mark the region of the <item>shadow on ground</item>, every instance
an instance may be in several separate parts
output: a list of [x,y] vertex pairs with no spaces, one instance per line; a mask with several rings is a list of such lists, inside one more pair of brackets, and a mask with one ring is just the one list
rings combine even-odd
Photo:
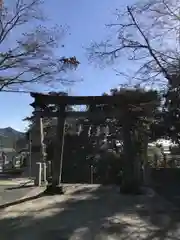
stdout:
[[56,240],[79,239],[104,239],[102,240],[111,239],[168,239],[173,240],[180,239],[180,232],[178,231],[180,219],[179,213],[170,211],[170,208],[162,200],[155,197],[139,196],[130,196],[120,195],[115,187],[106,187],[98,186],[96,187],[91,186],[79,188],[74,187],[73,191],[61,196],[46,196],[36,200],[1,211],[0,225],[1,239],[6,240],[11,239],[15,240],[24,239],[28,240],[33,239],[45,240],[48,239]]

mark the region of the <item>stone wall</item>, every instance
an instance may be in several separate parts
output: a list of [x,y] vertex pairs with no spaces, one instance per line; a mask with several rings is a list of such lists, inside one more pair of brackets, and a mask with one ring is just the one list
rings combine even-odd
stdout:
[[156,191],[158,193],[167,199],[171,201],[177,205],[180,206],[180,168],[163,168],[159,169],[151,169],[151,185]]
[[161,168],[159,169],[151,169],[151,178],[152,184],[157,186],[158,185],[162,187],[166,187],[166,188],[170,186],[175,185],[180,187],[180,168]]

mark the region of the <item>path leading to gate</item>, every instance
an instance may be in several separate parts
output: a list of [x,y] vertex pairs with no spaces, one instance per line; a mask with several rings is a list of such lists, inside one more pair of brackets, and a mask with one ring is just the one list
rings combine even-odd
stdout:
[[98,185],[77,185],[66,185],[66,194],[61,196],[45,196],[30,202],[26,202],[21,204],[4,209],[0,214],[0,235],[2,240],[33,240],[63,240],[68,239],[72,240],[78,239],[91,240],[95,239],[99,240],[114,239],[173,239],[180,239],[180,219],[178,211],[174,211],[173,206],[158,196],[154,195],[151,191],[145,196],[126,196],[119,194],[117,187],[105,187]]

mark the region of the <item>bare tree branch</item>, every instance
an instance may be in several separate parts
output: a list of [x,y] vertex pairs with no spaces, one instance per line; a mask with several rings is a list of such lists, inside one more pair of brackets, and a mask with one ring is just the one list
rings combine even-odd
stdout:
[[[19,85],[25,86],[31,84],[37,83],[48,84],[52,82],[56,83],[60,82],[65,83],[64,73],[68,70],[76,69],[79,63],[76,59],[76,57],[67,57],[61,56],[57,57],[54,52],[54,49],[58,47],[66,30],[63,26],[55,26],[48,29],[42,25],[37,25],[41,21],[43,24],[47,18],[42,14],[41,7],[44,1],[38,0],[17,0],[11,5],[7,5],[4,3],[1,16],[0,17],[0,48],[2,49],[0,53],[0,91],[7,88],[18,88]],[[18,34],[13,44],[7,48],[4,47],[5,42],[15,33],[16,29],[21,30],[21,26],[30,26],[30,23],[35,26],[33,30],[29,28],[29,31]],[[67,79],[67,84],[73,81]]]
[[134,84],[147,83],[152,84],[153,80],[155,84],[164,81],[164,82],[171,81],[172,75],[172,69],[178,69],[179,64],[180,46],[180,19],[179,14],[180,4],[178,0],[147,0],[136,3],[124,10],[117,10],[116,16],[117,22],[106,25],[115,31],[108,40],[97,43],[92,43],[88,49],[88,57],[91,62],[96,62],[99,64],[114,64],[117,60],[121,62],[122,59],[121,68],[125,69],[124,62],[127,62],[128,66],[132,65],[133,74],[129,75],[126,71],[117,71],[124,75],[129,80],[134,80]]
[[130,8],[131,7],[127,7],[128,12],[132,20],[138,31],[139,31],[145,42],[150,55],[154,59],[156,63],[162,71],[164,73],[165,77],[169,78],[168,77],[168,74],[166,70],[160,62],[158,58],[157,58],[155,53],[154,53],[150,43],[148,39],[143,32],[136,20]]

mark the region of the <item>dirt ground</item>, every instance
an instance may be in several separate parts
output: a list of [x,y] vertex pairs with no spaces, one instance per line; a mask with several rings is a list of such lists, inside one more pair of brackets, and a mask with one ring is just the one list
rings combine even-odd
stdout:
[[180,239],[180,214],[174,210],[172,205],[150,191],[145,195],[133,196],[121,195],[116,187],[112,186],[106,187],[99,185],[91,185],[75,184],[75,185],[65,185],[66,194],[59,196],[44,196],[35,200],[6,208],[0,214],[0,239],[5,240],[56,240],[73,240],[77,239],[90,240],[104,240],[109,239],[113,240],[120,239],[155,239],[166,239],[175,240]]

